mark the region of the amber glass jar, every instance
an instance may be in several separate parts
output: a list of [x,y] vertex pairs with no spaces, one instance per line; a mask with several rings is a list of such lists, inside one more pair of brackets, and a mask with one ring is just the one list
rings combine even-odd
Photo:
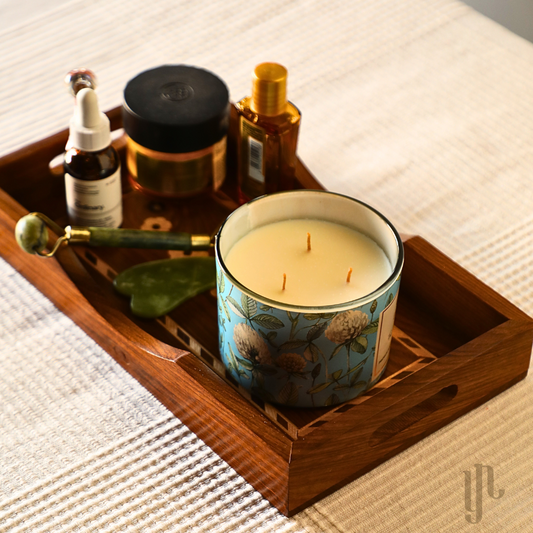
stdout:
[[124,128],[127,135],[127,164],[131,182],[134,187],[148,193],[169,197],[184,197],[218,189],[225,180],[226,172],[226,142],[229,120],[229,95],[227,87],[221,79],[209,71],[185,65],[167,65],[142,72],[127,83],[124,93],[124,101],[122,111]]

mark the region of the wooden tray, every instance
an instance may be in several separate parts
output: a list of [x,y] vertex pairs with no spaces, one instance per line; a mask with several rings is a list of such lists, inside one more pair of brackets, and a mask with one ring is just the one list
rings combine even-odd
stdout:
[[[527,375],[533,337],[533,320],[418,236],[405,239],[405,263],[388,370],[383,380],[363,396],[339,406],[316,409],[295,409],[273,406],[244,392],[224,370],[218,352],[215,294],[202,294],[159,320],[141,320],[130,315],[128,301],[114,292],[110,280],[121,270],[133,264],[167,256],[168,252],[78,248],[65,248],[53,260],[27,255],[18,248],[13,236],[15,222],[29,211],[41,211],[66,226],[64,187],[60,169],[50,169],[49,162],[63,150],[68,135],[65,131],[0,159],[0,254],[71,318],[209,446],[284,514],[292,515],[363,474],[521,380]],[[124,176],[125,227],[161,227],[170,222],[174,231],[213,232],[236,205],[233,200],[234,184],[229,178],[221,194],[171,202],[150,199],[130,189]],[[299,161],[297,175],[299,187],[320,189],[320,185]],[[114,128],[121,126],[119,109],[109,113]],[[229,171],[233,175],[234,144],[229,142]]]

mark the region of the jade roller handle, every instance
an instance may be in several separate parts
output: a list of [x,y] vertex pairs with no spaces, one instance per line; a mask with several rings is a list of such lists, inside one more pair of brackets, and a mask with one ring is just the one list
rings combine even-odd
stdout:
[[[62,244],[84,244],[93,246],[173,250],[181,250],[185,252],[208,250],[212,247],[210,235],[200,235],[178,232],[174,233],[157,231],[128,229],[93,227],[67,227],[63,229],[45,215],[38,213],[31,213],[18,220],[15,230],[15,237],[20,247],[28,253],[52,257]],[[49,253],[45,252],[48,240],[47,223],[59,237]]]
[[211,246],[211,237],[207,235],[196,235],[180,232],[166,232],[145,230],[92,227],[83,228],[75,227],[66,227],[65,232],[70,243],[83,243],[93,246],[172,250],[181,250],[185,252],[191,252],[195,250],[209,250]]

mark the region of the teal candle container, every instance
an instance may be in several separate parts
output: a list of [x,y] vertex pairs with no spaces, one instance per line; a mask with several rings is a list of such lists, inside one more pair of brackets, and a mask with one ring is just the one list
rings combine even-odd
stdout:
[[[396,305],[404,257],[403,246],[398,232],[384,216],[371,207],[350,197],[323,191],[304,190],[278,193],[256,199],[238,208],[219,229],[215,244],[219,338],[219,348],[223,363],[233,378],[252,394],[272,403],[298,407],[317,407],[334,405],[353,399],[373,386],[385,372],[389,356]],[[363,297],[354,300],[331,305],[305,306],[277,301],[258,294],[242,284],[227,267],[226,260],[233,245],[255,228],[290,219],[319,219],[354,229],[373,240],[382,249],[390,263],[392,272],[385,282]]]

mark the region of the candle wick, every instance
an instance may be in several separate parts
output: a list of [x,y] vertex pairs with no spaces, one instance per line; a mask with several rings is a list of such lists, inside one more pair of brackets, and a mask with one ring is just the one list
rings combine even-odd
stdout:
[[311,237],[310,233],[307,233],[307,250],[308,252],[311,251]]
[[353,270],[350,266],[350,268],[348,272],[346,282],[349,283],[350,283],[351,279],[351,275],[352,275]]
[[286,275],[284,272],[283,276],[283,280],[282,289],[284,291],[286,287]]

